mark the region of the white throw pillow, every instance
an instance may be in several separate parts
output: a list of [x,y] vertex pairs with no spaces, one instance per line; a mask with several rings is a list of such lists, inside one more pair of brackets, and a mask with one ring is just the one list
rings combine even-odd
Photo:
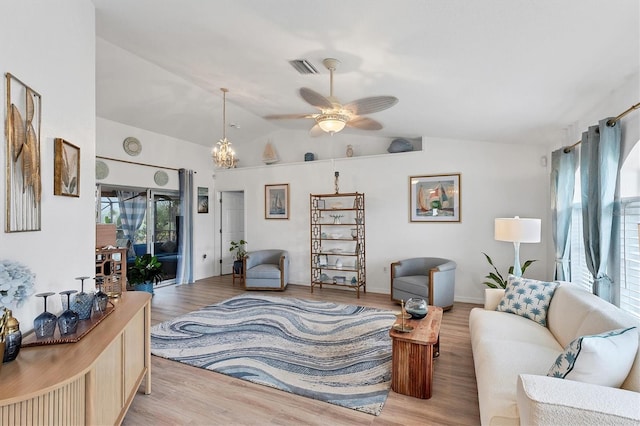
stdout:
[[532,320],[546,327],[546,320],[548,308],[558,283],[554,282],[546,282],[509,275],[505,293],[498,305],[496,309],[498,311],[516,314]]
[[557,359],[547,374],[548,376],[611,387],[619,388],[627,377],[634,361],[638,348],[638,334],[635,327],[623,328],[596,335],[582,336],[572,341]]

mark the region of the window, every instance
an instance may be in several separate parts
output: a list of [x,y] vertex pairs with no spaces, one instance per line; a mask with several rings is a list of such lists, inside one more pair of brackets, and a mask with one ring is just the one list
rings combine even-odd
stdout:
[[[620,306],[623,309],[640,318],[640,231],[638,227],[640,223],[640,143],[637,143],[623,165],[620,174],[620,207],[618,212],[619,218],[619,239],[613,241],[616,245],[614,249],[619,260]],[[592,292],[592,277],[586,265],[586,258],[583,239],[582,214],[580,199],[579,169],[576,175],[576,186],[574,194],[574,203],[572,211],[571,242],[571,281],[583,287]]]
[[620,293],[620,307],[625,310],[630,312],[636,316],[640,317],[640,246],[639,242],[640,232],[639,226],[640,222],[640,196],[633,199],[625,199],[621,204],[620,237],[620,280],[621,284]]

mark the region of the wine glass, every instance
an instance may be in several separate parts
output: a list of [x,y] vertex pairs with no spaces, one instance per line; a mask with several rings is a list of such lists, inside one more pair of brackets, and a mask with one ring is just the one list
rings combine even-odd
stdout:
[[90,318],[93,309],[93,305],[94,293],[84,293],[84,280],[91,277],[85,276],[82,277],[77,277],[76,279],[81,281],[81,292],[75,294],[72,304],[73,308],[79,315],[79,320],[85,320]]
[[36,297],[44,297],[44,311],[34,319],[34,329],[37,339],[42,339],[49,338],[53,337],[55,331],[56,323],[57,316],[47,311],[47,297],[56,294],[53,292],[46,292],[37,294],[36,293]]
[[77,330],[79,318],[79,314],[71,309],[70,299],[70,295],[77,292],[77,290],[67,290],[60,292],[63,299],[66,294],[67,299],[66,302],[67,309],[59,316],[57,321],[59,330],[61,336],[65,336],[70,334],[74,334]]
[[98,290],[95,294],[94,303],[94,310],[96,313],[105,314],[108,301],[108,295],[102,291],[104,283],[104,277],[95,277],[96,283]]

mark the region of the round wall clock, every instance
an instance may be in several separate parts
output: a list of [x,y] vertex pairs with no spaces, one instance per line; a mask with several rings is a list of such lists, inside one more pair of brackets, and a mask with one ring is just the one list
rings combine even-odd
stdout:
[[123,145],[123,147],[125,151],[128,155],[135,156],[139,155],[142,149],[141,143],[140,142],[137,138],[133,137],[128,137],[124,140]]
[[165,186],[168,182],[169,178],[166,172],[164,171],[158,170],[154,175],[154,180],[157,185],[161,186]]
[[109,169],[107,164],[102,161],[98,160],[97,160],[95,165],[96,169],[95,171],[96,175],[96,179],[97,179],[101,180],[106,178],[107,177],[109,173]]

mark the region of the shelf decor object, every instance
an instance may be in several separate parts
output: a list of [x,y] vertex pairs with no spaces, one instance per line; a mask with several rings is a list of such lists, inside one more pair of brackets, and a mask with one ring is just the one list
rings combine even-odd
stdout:
[[95,166],[96,170],[95,169],[96,179],[98,180],[102,180],[108,177],[109,173],[109,169],[108,165],[104,162],[100,160],[96,160]]
[[161,186],[165,186],[168,182],[169,181],[169,177],[167,173],[163,170],[159,170],[155,172],[154,177],[154,181],[157,185]]
[[323,285],[331,285],[342,286],[354,289],[359,299],[361,290],[366,292],[365,229],[365,204],[364,193],[353,193],[317,194],[310,194],[311,272],[311,293],[318,286],[321,290]]
[[410,205],[410,222],[461,222],[460,195],[460,184],[461,174],[457,174],[418,176],[410,176],[409,181]]
[[137,138],[133,137],[126,137],[123,142],[123,148],[126,153],[131,156],[136,156],[140,154],[142,150],[142,147],[140,142]]

